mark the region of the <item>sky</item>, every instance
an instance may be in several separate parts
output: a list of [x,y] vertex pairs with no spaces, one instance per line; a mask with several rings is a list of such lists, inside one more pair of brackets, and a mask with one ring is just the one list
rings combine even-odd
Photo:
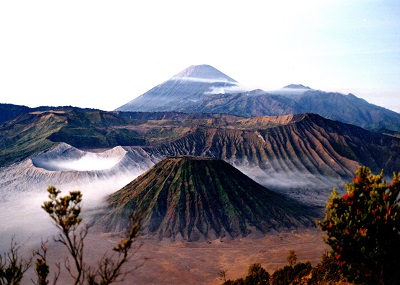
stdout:
[[101,1],[70,0],[66,1],[16,0],[12,1],[0,1],[0,103],[9,103],[34,107],[43,105],[52,106],[68,105],[113,110],[172,77],[190,65],[209,64],[251,89],[275,90],[289,84],[302,84],[320,90],[354,94],[372,103],[400,112],[400,0],[377,0],[259,1],[255,0],[243,1],[208,0],[198,1]]

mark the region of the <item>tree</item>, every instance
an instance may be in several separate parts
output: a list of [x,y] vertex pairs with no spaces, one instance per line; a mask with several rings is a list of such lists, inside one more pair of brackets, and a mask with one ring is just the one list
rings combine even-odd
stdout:
[[235,280],[226,280],[221,284],[226,285],[268,285],[270,276],[268,272],[262,267],[260,263],[254,263],[249,266],[248,271],[248,275],[244,278],[239,278]]
[[245,284],[256,284],[260,285],[265,284],[269,284],[269,280],[270,276],[268,272],[262,267],[260,263],[254,263],[249,266],[248,270],[248,274],[245,279]]
[[272,274],[270,282],[271,285],[283,285],[296,284],[300,284],[302,278],[310,273],[312,267],[310,262],[302,263],[303,262],[297,263],[297,256],[294,250],[290,250],[287,257],[287,261],[289,265],[284,266],[284,267],[277,270]]
[[367,284],[388,284],[392,282],[399,285],[400,279],[397,267],[400,263],[399,253],[400,249],[400,217],[399,200],[400,184],[399,179],[400,173],[394,173],[392,184],[387,184],[383,179],[383,173],[372,175],[370,168],[360,166],[356,172],[356,176],[351,183],[346,184],[346,193],[340,197],[335,188],[327,202],[325,220],[318,222],[321,229],[326,232],[327,236],[325,240],[327,244],[331,246],[333,256],[338,260],[339,265],[347,277],[352,281]]
[[287,258],[287,260],[289,264],[289,266],[294,266],[296,264],[297,260],[297,256],[294,250],[290,250],[289,255]]
[[22,258],[19,253],[21,246],[13,237],[11,240],[10,247],[9,251],[0,256],[0,285],[12,284],[15,285],[20,284],[23,277],[23,274],[27,271],[31,264],[33,257],[30,257],[26,259]]
[[307,281],[307,284],[337,284],[340,282],[344,283],[346,281],[341,272],[341,268],[339,266],[339,262],[330,254],[327,253],[322,256],[321,262],[312,268],[311,272],[310,277]]
[[[82,195],[80,191],[73,191],[68,193],[70,194],[59,198],[60,191],[52,186],[48,186],[49,201],[44,202],[42,208],[50,215],[59,231],[59,233],[54,240],[64,245],[68,251],[73,263],[72,268],[68,258],[65,259],[65,266],[73,280],[74,284],[106,285],[115,281],[127,273],[122,271],[122,266],[128,261],[131,256],[129,253],[134,241],[140,233],[140,223],[135,216],[130,217],[132,223],[126,238],[119,243],[113,249],[117,256],[104,255],[97,267],[92,267],[87,265],[84,260],[83,251],[85,238],[88,232],[88,227],[81,224],[82,218],[80,219]],[[37,284],[48,284],[47,277],[49,273],[49,268],[46,261],[46,249],[42,243],[42,252],[37,259],[35,267],[38,276],[38,280]],[[55,284],[59,275],[56,273],[54,283]]]

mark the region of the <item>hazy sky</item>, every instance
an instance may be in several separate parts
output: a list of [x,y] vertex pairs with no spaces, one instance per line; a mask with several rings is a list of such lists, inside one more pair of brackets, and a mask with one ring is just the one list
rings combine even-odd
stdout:
[[400,112],[400,0],[326,1],[220,1],[100,1],[54,1],[19,1],[0,1],[0,103],[12,103],[33,107],[43,105],[69,105],[113,110],[173,76],[190,65],[199,64],[209,64],[245,85],[266,90],[276,89],[292,83],[303,84],[319,90],[352,93],[373,103]]

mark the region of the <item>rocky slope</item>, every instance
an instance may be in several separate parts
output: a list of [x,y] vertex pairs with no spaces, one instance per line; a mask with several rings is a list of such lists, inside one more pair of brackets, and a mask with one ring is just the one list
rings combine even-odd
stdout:
[[256,235],[274,231],[313,226],[317,211],[282,195],[272,192],[250,179],[231,165],[221,160],[192,157],[172,157],[163,160],[157,164],[153,168],[110,196],[107,200],[109,204],[100,223],[109,231],[122,230],[127,224],[129,215],[135,210],[146,214],[143,223],[143,233],[161,239],[196,241],[197,240],[213,240],[219,238],[233,238],[241,236]]

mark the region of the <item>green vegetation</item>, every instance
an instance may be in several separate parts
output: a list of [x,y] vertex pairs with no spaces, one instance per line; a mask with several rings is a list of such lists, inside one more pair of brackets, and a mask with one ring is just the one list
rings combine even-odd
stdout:
[[346,185],[347,192],[340,198],[335,189],[329,199],[326,210],[326,215],[323,221],[318,224],[327,235],[326,242],[331,246],[333,254],[338,261],[346,275],[353,281],[365,284],[400,284],[400,275],[398,268],[400,264],[400,211],[399,207],[400,197],[400,173],[394,176],[392,183],[388,184],[382,179],[382,173],[373,176],[370,169],[366,167],[360,167],[356,172],[356,176],[351,183]]

